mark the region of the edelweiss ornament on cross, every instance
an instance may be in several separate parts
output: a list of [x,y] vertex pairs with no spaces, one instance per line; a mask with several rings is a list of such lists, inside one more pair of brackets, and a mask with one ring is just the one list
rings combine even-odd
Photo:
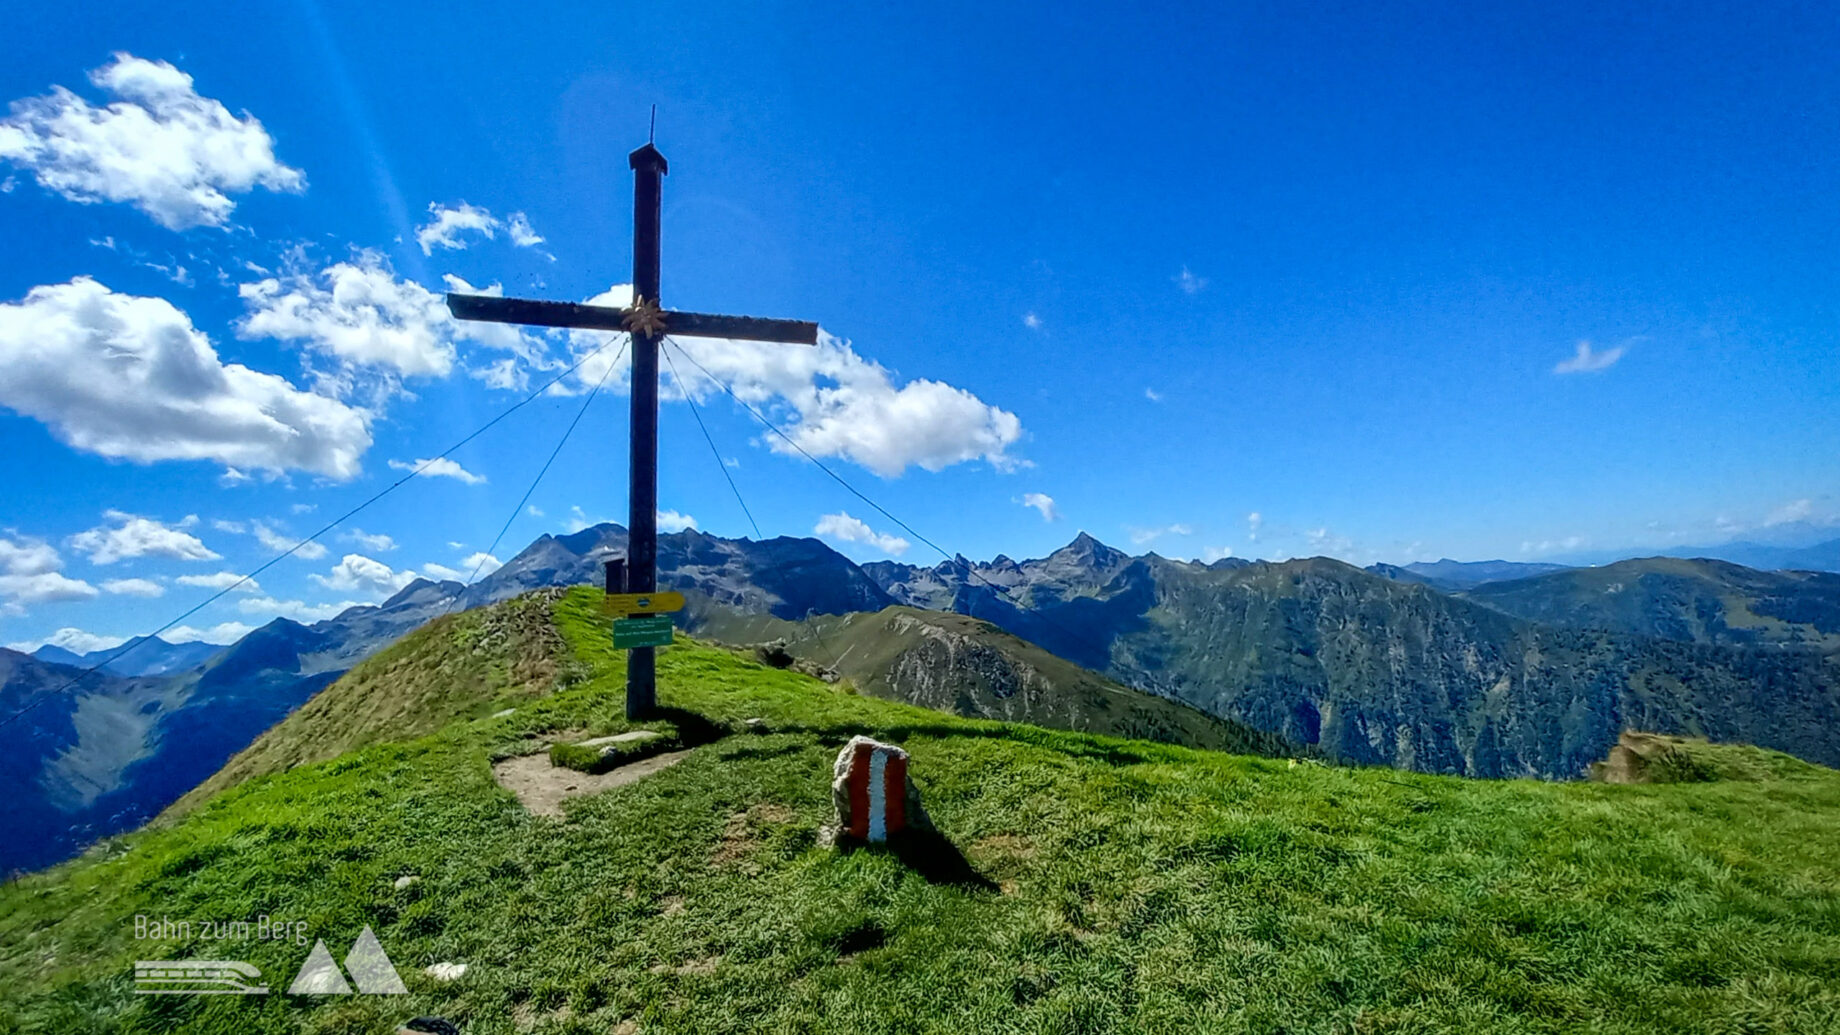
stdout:
[[[650,142],[629,155],[635,175],[633,305],[621,308],[539,300],[448,294],[446,303],[455,318],[513,324],[626,332],[631,335],[632,361],[628,576],[628,593],[656,592],[656,517],[658,353],[664,334],[816,345],[818,326],[811,322],[673,311],[660,308],[660,238],[662,178],[669,169],[664,157]],[[655,661],[653,646],[630,648],[626,710],[630,718],[647,717],[655,708]]]

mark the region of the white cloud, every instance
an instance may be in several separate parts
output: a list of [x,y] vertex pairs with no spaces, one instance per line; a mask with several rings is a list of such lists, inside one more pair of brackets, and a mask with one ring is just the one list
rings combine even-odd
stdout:
[[425,255],[431,255],[435,245],[450,250],[466,249],[467,245],[460,235],[467,232],[478,233],[489,239],[494,238],[500,223],[488,210],[461,202],[456,208],[430,202],[429,211],[433,218],[429,223],[416,228],[415,237]]
[[42,540],[0,536],[0,614],[24,614],[24,605],[92,599],[98,595],[98,590],[87,582],[69,578],[59,572],[62,561],[56,550]]
[[[251,522],[251,532],[265,549],[278,554],[284,553],[296,546],[296,540],[267,523],[259,520]],[[292,556],[304,560],[317,560],[326,556],[328,551],[324,545],[316,541],[300,543],[298,549],[294,549]]]
[[530,247],[544,242],[545,238],[537,234],[532,227],[526,215],[522,212],[513,212],[508,219],[507,229],[514,245],[521,247]]
[[656,514],[657,530],[662,533],[673,533],[700,527],[694,517],[671,510],[658,510]]
[[305,503],[295,503],[290,506],[290,512],[298,514],[310,513],[317,509],[317,504]]
[[0,404],[45,424],[59,440],[77,450],[145,463],[163,460],[205,460],[275,472],[298,468],[342,481],[358,474],[360,458],[370,445],[369,414],[330,397],[301,390],[281,377],[222,362],[207,337],[193,327],[187,315],[162,299],[119,294],[88,277],[79,277],[65,284],[34,287],[20,304],[0,304]]
[[220,519],[213,519],[211,525],[215,530],[234,534],[243,534],[248,530],[247,525],[242,522]]
[[417,459],[413,461],[389,460],[388,464],[391,468],[406,471],[415,471],[419,469],[422,477],[443,477],[455,479],[469,485],[483,484],[487,481],[486,477],[468,471],[458,463],[448,458],[443,457],[432,459]]
[[863,521],[841,512],[821,516],[814,529],[816,534],[845,542],[865,544],[890,555],[898,557],[905,553],[910,545],[907,540],[893,535],[876,533]]
[[1311,550],[1320,555],[1335,557],[1346,559],[1355,552],[1355,544],[1349,537],[1331,533],[1325,526],[1312,530],[1306,530],[1305,535]]
[[164,595],[166,589],[157,582],[143,578],[124,578],[104,581],[101,585],[102,590],[110,594],[135,596],[149,598],[156,598]]
[[233,572],[221,571],[213,574],[197,575],[182,575],[177,577],[175,581],[182,585],[218,590],[236,586],[238,592],[253,593],[260,592],[260,585],[253,579],[242,581],[242,576]]
[[434,562],[430,562],[423,565],[422,572],[425,576],[436,581],[465,581],[469,573],[465,572]]
[[502,562],[494,556],[481,551],[469,555],[460,562],[470,578],[476,570],[480,579],[491,574],[502,566]]
[[1154,402],[1161,402],[1164,397],[1152,388],[1146,387],[1144,393],[1147,400]]
[[1257,542],[1263,523],[1263,519],[1260,512],[1255,511],[1248,514],[1247,518],[1248,528],[1248,540]]
[[564,527],[567,532],[572,533],[578,532],[598,524],[605,523],[608,519],[590,518],[578,504],[570,507],[571,515],[564,522]]
[[342,534],[341,538],[355,543],[369,550],[376,552],[386,552],[397,548],[393,538],[386,534],[369,534],[355,527]]
[[530,516],[540,518],[544,516],[544,512],[534,504],[527,505],[527,511]]
[[1180,289],[1185,293],[1191,295],[1197,294],[1207,286],[1208,282],[1207,278],[1195,275],[1185,265],[1173,279]]
[[320,604],[308,604],[298,600],[282,600],[265,596],[242,599],[238,604],[239,610],[246,614],[285,617],[300,623],[312,623],[332,618],[352,607],[361,605],[356,601]]
[[1234,550],[1229,546],[1206,547],[1198,559],[1205,563],[1210,564],[1233,556]]
[[30,654],[46,645],[56,646],[80,655],[115,648],[126,642],[126,637],[99,635],[72,627],[64,627],[44,638],[6,644],[10,649]]
[[359,554],[347,554],[327,575],[313,574],[309,576],[312,581],[328,589],[340,592],[362,592],[379,598],[389,596],[414,580],[416,576],[413,571],[396,571],[381,562]]
[[0,157],[31,171],[43,187],[76,202],[128,202],[171,230],[226,224],[235,206],[230,193],[246,193],[259,186],[277,192],[300,192],[306,186],[303,173],[276,160],[273,141],[255,116],[234,117],[221,102],[197,94],[191,77],[169,64],[116,53],[112,62],[89,73],[92,82],[119,99],[101,108],[59,86],[50,95],[14,101],[10,117],[0,121]]
[[113,527],[99,526],[73,536],[68,541],[72,548],[86,554],[94,565],[108,565],[121,560],[146,556],[156,556],[188,561],[220,560],[220,555],[206,547],[201,540],[184,530],[198,523],[195,516],[189,516],[176,525],[167,525],[159,521],[114,510],[104,512],[105,520],[118,523]]
[[[777,421],[796,445],[817,457],[844,457],[883,477],[897,477],[911,464],[932,472],[980,458],[1003,472],[1024,465],[1006,452],[1023,434],[1016,415],[985,403],[968,391],[931,379],[916,379],[897,386],[893,375],[880,365],[860,357],[845,341],[821,332],[816,348],[713,339],[686,339],[687,352],[749,404],[779,413]],[[699,399],[716,390],[693,364],[677,366]],[[774,434],[762,437],[775,452],[797,452]],[[598,375],[588,363],[577,376]],[[622,376],[627,378],[628,357],[621,356]]]
[[1051,522],[1061,517],[1053,498],[1044,493],[1025,493],[1018,501],[1024,506],[1036,509],[1041,515],[1044,521]]
[[1150,528],[1129,527],[1127,530],[1132,543],[1136,545],[1143,545],[1168,535],[1181,536],[1187,536],[1192,534],[1192,528],[1184,524],[1176,523],[1166,526]]
[[201,629],[186,625],[176,626],[160,634],[161,638],[170,643],[177,644],[195,642],[202,642],[218,645],[228,644],[240,639],[253,630],[252,626],[239,622],[227,621],[207,628]]
[[1765,518],[1763,525],[1769,527],[1806,520],[1813,515],[1813,500],[1804,498],[1784,505],[1778,508]]
[[1553,369],[1553,373],[1562,374],[1598,372],[1609,368],[1622,358],[1626,350],[1626,346],[1617,346],[1603,351],[1595,351],[1589,342],[1581,340],[1577,344],[1575,353],[1572,357],[1557,364]]
[[1032,330],[1038,330],[1042,327],[1043,322],[1039,316],[1034,311],[1029,311],[1024,314],[1022,321],[1026,327]]
[[456,338],[474,336],[452,319],[441,297],[415,283],[397,278],[379,253],[365,251],[351,261],[335,263],[314,275],[296,272],[240,285],[239,292],[249,311],[237,324],[237,333],[244,338],[268,337],[297,343],[353,366],[384,369],[405,377],[424,376],[445,377],[454,366]]
[[16,539],[0,536],[0,573],[12,575],[33,575],[56,571],[61,567],[61,559],[55,548],[39,539]]

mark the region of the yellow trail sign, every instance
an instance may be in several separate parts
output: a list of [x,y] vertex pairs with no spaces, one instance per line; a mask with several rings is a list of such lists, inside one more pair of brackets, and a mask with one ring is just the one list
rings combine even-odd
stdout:
[[650,593],[628,594],[610,594],[605,596],[602,604],[603,610],[619,614],[647,614],[677,612],[685,606],[685,599],[681,593],[665,591]]

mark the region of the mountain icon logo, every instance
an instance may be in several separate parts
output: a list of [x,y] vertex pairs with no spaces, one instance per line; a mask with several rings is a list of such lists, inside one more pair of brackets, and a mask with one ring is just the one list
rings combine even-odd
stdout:
[[344,961],[344,972],[335,962],[323,939],[318,939],[304,964],[287,991],[292,995],[329,995],[352,994],[354,983],[358,994],[407,994],[407,989],[371,928],[367,924]]

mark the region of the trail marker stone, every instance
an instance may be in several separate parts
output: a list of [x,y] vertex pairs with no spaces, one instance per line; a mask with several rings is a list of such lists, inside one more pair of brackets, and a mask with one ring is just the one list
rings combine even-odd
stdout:
[[841,750],[834,764],[833,798],[836,822],[831,839],[838,845],[885,842],[910,829],[932,829],[920,802],[919,794],[909,774],[909,754],[901,748],[861,735],[852,738]]

